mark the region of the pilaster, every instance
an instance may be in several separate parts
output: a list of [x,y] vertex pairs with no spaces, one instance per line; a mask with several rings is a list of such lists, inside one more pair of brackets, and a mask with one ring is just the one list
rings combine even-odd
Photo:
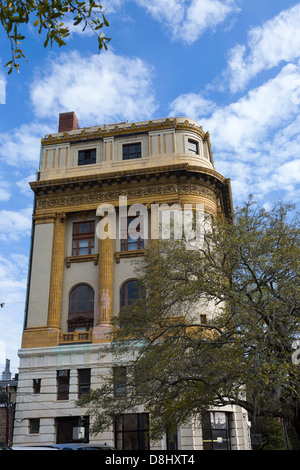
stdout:
[[49,296],[48,309],[48,318],[47,323],[48,327],[56,328],[60,329],[61,325],[61,315],[62,293],[65,249],[65,231],[66,213],[57,213],[54,226],[51,267]]

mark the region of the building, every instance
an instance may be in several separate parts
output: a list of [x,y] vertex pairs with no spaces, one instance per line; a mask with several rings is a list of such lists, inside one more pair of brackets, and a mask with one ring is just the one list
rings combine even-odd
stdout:
[[14,416],[15,410],[16,396],[18,380],[18,376],[16,374],[13,378],[10,369],[10,360],[6,358],[6,363],[5,368],[2,374],[0,382],[0,444],[11,445],[13,437]]
[[[151,240],[132,239],[127,233],[129,217],[123,227],[123,210],[134,204],[142,204],[147,210],[144,221],[150,217],[150,204],[201,204],[209,215],[221,212],[228,218],[232,213],[230,181],[215,171],[211,150],[209,136],[194,120],[183,118],[171,118],[132,123],[125,122],[80,129],[75,113],[62,113],[59,118],[59,132],[44,136],[41,142],[41,157],[37,180],[30,184],[35,196],[27,304],[20,357],[19,381],[14,440],[15,445],[48,444],[84,439],[93,443],[105,443],[125,449],[129,420],[135,447],[140,436],[147,431],[147,415],[122,416],[119,429],[111,429],[99,436],[89,435],[89,418],[84,410],[75,406],[75,401],[85,390],[99,386],[102,376],[110,372],[111,358],[101,354],[108,341],[107,336],[111,319],[128,300],[135,277],[134,262],[140,257]],[[233,449],[249,449],[248,415],[241,408],[229,406],[211,414],[212,419],[222,419],[223,437],[218,443]],[[202,426],[196,421],[178,431],[177,449],[203,449]],[[116,210],[117,218],[116,237],[101,239],[97,235],[100,217],[99,207],[107,204]],[[168,447],[167,439],[150,444],[151,449],[164,449]],[[209,420],[210,436],[215,425]]]

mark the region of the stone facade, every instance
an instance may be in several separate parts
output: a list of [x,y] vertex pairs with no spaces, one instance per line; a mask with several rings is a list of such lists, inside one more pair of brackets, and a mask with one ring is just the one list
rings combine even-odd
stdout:
[[[119,217],[123,209],[119,202],[126,200],[127,207],[142,203],[146,208],[145,220],[151,221],[151,206],[159,204],[202,205],[206,213],[213,215],[221,212],[226,217],[232,217],[231,183],[214,169],[209,137],[195,121],[183,118],[171,118],[135,123],[123,123],[79,129],[78,120],[72,113],[61,116],[58,133],[45,136],[42,140],[41,160],[37,180],[31,183],[35,198],[28,302],[20,356],[19,393],[17,404],[14,440],[15,445],[50,444],[65,438],[78,439],[83,437],[91,442],[107,443],[116,447],[116,432],[111,428],[101,435],[93,436],[88,433],[89,418],[84,410],[74,406],[87,375],[90,387],[97,388],[111,369],[112,362],[108,348],[109,342],[107,334],[112,316],[117,314],[120,308],[121,292],[127,281],[135,278],[135,263],[152,239],[144,240],[143,246],[133,245],[129,248],[122,244],[118,223],[122,223],[118,216],[115,239],[99,240],[95,231],[100,219],[96,210],[103,204],[109,204]],[[250,449],[249,430],[245,411],[235,406],[223,409],[228,422],[231,449]],[[202,425],[196,420],[177,432],[177,449],[203,449]],[[151,449],[167,449],[167,439],[151,444]],[[83,295],[88,306],[81,311],[76,305],[81,303]]]

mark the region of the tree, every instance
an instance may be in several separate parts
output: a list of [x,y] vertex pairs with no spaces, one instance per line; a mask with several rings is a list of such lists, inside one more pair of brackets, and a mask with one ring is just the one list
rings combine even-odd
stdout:
[[95,33],[98,39],[98,46],[99,52],[103,47],[107,50],[107,43],[110,39],[106,37],[104,33],[100,32],[104,26],[108,27],[109,24],[103,12],[101,4],[92,0],[88,2],[60,0],[31,0],[27,1],[19,0],[7,0],[0,2],[0,20],[10,44],[11,52],[11,59],[6,64],[9,74],[14,69],[19,70],[19,59],[25,58],[21,45],[25,38],[24,34],[20,30],[22,25],[27,24],[32,21],[34,27],[38,28],[38,34],[45,33],[44,47],[51,46],[55,43],[60,47],[66,45],[65,39],[70,35],[70,28],[68,25],[71,21],[75,27],[83,24],[83,31],[86,27],[90,27]]
[[115,365],[127,365],[126,385],[122,375],[120,386],[110,377],[100,389],[91,392],[82,402],[95,418],[93,431],[97,432],[105,428],[114,418],[116,414],[131,410],[142,404],[150,414],[152,438],[159,437],[166,428],[175,428],[213,406],[221,406],[229,403],[243,406],[252,416],[281,417],[294,427],[300,440],[299,391],[300,367],[294,347],[299,337],[300,288],[299,275],[299,218],[291,206],[280,203],[268,212],[251,200],[236,212],[234,223],[220,218],[214,219],[204,234],[203,245],[199,250],[188,249],[185,240],[158,241],[149,251],[142,261],[139,270],[139,280],[148,294],[132,305],[121,310],[114,323],[110,351],[115,359]]

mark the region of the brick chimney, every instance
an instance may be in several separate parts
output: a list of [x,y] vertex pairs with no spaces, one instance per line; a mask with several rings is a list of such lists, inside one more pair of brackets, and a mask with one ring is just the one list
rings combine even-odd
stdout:
[[79,125],[79,121],[75,113],[73,112],[68,112],[64,113],[60,113],[59,116],[59,127],[58,132],[67,132],[69,131],[78,129]]

